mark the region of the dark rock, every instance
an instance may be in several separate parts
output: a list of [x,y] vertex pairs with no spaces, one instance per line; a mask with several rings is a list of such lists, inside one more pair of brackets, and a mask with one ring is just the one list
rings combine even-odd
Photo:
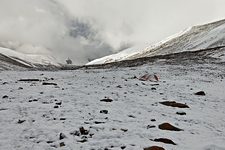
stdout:
[[160,124],[159,127],[158,125],[159,129],[163,130],[176,131],[183,131],[183,130],[176,127],[168,123],[162,123],[164,124]]
[[181,108],[189,108],[189,106],[185,104],[174,102],[176,101],[163,101],[165,102],[160,102],[160,104],[167,106]]
[[17,81],[24,82],[37,82],[41,80],[38,79],[21,79]]
[[115,87],[119,88],[123,88],[122,87],[121,85],[119,85]]
[[133,118],[137,118],[133,115],[128,115],[128,117]]
[[150,89],[152,90],[157,90],[157,89],[153,87],[153,88]]
[[67,138],[65,134],[64,133],[60,133],[59,136],[59,140],[63,140],[63,139]]
[[43,82],[42,85],[51,85],[58,86],[56,85],[58,84],[54,83]]
[[23,123],[27,120],[18,120],[18,122],[16,123],[21,124]]
[[96,121],[93,123],[98,124],[104,124],[105,122]]
[[159,139],[155,139],[151,141],[157,142],[161,142],[167,144],[178,145],[171,140],[166,138],[157,138]]
[[81,135],[88,135],[89,133],[89,131],[84,129],[84,127],[80,127],[79,132],[80,130]]
[[107,114],[108,114],[108,110],[101,110],[100,113]]
[[153,125],[149,125],[148,124],[147,129],[154,128],[157,126]]
[[164,148],[156,146],[151,146],[153,147],[144,148],[144,150],[166,150]]
[[151,119],[152,122],[155,122],[157,120],[155,119]]
[[58,102],[54,104],[58,105],[61,105],[63,103],[61,102]]
[[60,107],[56,105],[55,107],[54,105],[54,108],[58,108]]
[[19,86],[18,90],[22,90],[24,88],[20,87]]
[[58,145],[61,147],[62,147],[66,146],[64,142],[62,142]]
[[113,100],[111,99],[103,99],[99,101],[103,102],[113,102]]
[[186,113],[184,112],[176,112],[177,115],[186,115]]
[[121,149],[125,149],[127,147],[125,146],[121,146]]
[[8,95],[4,95],[2,98],[2,99],[6,99],[10,97],[6,96]]
[[66,120],[66,118],[60,118],[60,120]]
[[129,130],[127,129],[122,128],[121,131],[126,132]]
[[201,96],[205,96],[207,94],[203,91],[198,91],[200,92],[196,92],[195,95]]
[[54,143],[54,141],[47,141],[45,142],[49,144]]
[[74,131],[69,134],[75,136],[80,136],[81,135],[79,131]]

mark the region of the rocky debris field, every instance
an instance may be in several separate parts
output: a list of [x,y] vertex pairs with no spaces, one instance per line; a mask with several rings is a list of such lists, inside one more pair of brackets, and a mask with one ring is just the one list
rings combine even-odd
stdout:
[[216,64],[200,64],[172,65],[159,63],[152,65],[145,65],[137,67],[101,69],[83,69],[71,71],[44,72],[38,71],[6,71],[0,72],[0,149],[9,150],[53,150],[57,149],[68,150],[177,150],[225,150],[225,74],[224,65]]

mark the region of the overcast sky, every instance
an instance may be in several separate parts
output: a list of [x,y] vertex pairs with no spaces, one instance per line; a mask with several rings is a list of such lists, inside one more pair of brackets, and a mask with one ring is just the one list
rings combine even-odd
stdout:
[[[89,60],[110,54],[118,51],[127,46],[144,44],[157,42],[188,27],[195,25],[223,19],[225,19],[225,0],[0,0],[0,46],[7,47],[24,53],[47,54],[53,55],[62,61],[69,57],[79,63],[85,63]],[[78,20],[78,23],[71,25],[74,20]],[[71,30],[76,30],[71,37]]]
[[100,23],[102,23],[103,29],[109,40],[116,45],[122,40],[134,42],[150,42],[159,40],[186,28],[193,25],[205,23],[212,21],[221,19],[225,18],[225,0],[61,0],[70,10],[74,15],[79,16],[86,16],[94,18]]

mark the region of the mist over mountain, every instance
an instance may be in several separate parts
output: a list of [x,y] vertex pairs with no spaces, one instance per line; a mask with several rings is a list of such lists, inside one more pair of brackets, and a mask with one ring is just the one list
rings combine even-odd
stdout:
[[76,18],[69,14],[63,5],[55,1],[49,0],[24,0],[18,1],[6,0],[2,0],[1,5],[2,9],[0,9],[0,46],[3,47],[12,49],[16,51],[28,54],[34,54],[51,55],[55,57],[59,62],[62,62],[69,57],[74,60],[74,63],[79,64],[86,63],[88,59],[92,59],[112,53],[112,48],[106,43],[102,40],[100,35],[98,35],[98,31],[91,26],[89,21],[84,19],[80,19]]
[[[84,64],[91,60],[114,53],[135,45],[146,43],[154,43],[187,27],[200,23],[211,21],[222,17],[223,10],[220,6],[224,3],[219,0],[213,1],[205,1],[201,0],[197,1],[191,0],[187,2],[182,2],[177,0],[156,2],[148,0],[144,0],[140,1],[136,0],[132,1],[125,0],[121,1],[117,0],[113,1],[95,0],[91,1],[85,0],[22,0],[18,1],[8,0],[1,0],[0,5],[0,47],[7,48],[26,54],[49,55],[56,58],[57,62],[64,63],[67,58],[72,59],[74,64]],[[201,11],[198,10],[201,6]]]

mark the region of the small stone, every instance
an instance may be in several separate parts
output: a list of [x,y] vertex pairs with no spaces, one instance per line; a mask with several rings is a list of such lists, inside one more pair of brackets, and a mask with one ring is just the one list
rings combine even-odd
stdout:
[[65,145],[64,141],[63,143],[62,141],[59,145],[60,147],[64,147]]
[[166,150],[164,148],[157,146],[151,146],[153,147],[144,148],[144,150]]
[[54,104],[58,105],[61,105],[63,103],[61,102],[58,102]]
[[103,99],[99,101],[103,102],[113,102],[113,100],[111,99]]
[[150,89],[152,90],[157,90],[157,89],[153,87],[153,88]]
[[56,85],[58,84],[54,83],[43,82],[42,85],[51,85],[58,86]]
[[67,138],[65,134],[64,133],[60,133],[59,136],[59,140],[61,140]]
[[128,115],[128,117],[133,118],[137,118],[133,115]]
[[160,104],[167,106],[181,108],[189,108],[189,106],[185,104],[174,102],[176,101],[163,101],[165,102],[160,102]]
[[123,129],[122,127],[121,131],[126,132],[129,130],[127,129]]
[[196,92],[195,95],[201,96],[205,96],[207,94],[203,91],[198,91],[200,92]]
[[2,99],[6,99],[10,97],[6,96],[8,95],[4,95],[2,98]]
[[100,113],[104,114],[108,114],[108,110],[101,110]]
[[24,88],[20,87],[19,86],[18,90],[22,90]]
[[84,127],[80,127],[80,130],[79,128],[81,135],[88,135],[89,131],[84,129]]
[[167,144],[176,145],[178,145],[171,140],[166,138],[157,138],[159,139],[155,139],[151,141],[157,142],[161,142]]
[[60,107],[56,105],[55,107],[54,105],[54,108],[58,108]]
[[79,131],[74,131],[69,134],[75,136],[80,136],[81,135]]
[[157,120],[155,119],[151,119],[152,122],[155,122]]
[[54,141],[47,141],[45,142],[49,144],[54,143]]
[[186,113],[184,112],[176,112],[177,115],[186,115]]
[[16,123],[21,124],[23,123],[27,120],[18,120],[18,122]]
[[159,129],[163,130],[176,131],[183,131],[183,130],[176,127],[168,123],[162,123],[164,124],[160,124],[159,127],[158,125]]
[[125,149],[127,147],[125,146],[121,146],[121,149]]
[[153,125],[149,125],[148,124],[147,129],[155,128],[157,126]]

